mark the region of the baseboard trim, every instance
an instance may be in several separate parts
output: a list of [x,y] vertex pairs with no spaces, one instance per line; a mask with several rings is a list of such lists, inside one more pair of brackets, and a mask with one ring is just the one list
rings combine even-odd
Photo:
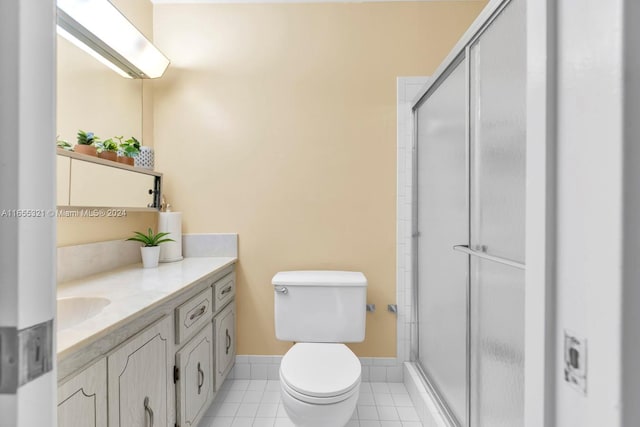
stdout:
[[[237,355],[234,366],[228,377],[234,379],[261,380],[279,380],[279,369],[282,356],[260,355]],[[395,358],[360,357],[362,368],[362,380],[369,382],[403,382],[404,374],[402,362]]]

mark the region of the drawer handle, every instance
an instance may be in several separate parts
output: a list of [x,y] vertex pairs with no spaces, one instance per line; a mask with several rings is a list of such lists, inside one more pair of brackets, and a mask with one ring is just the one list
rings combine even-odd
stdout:
[[191,314],[190,319],[191,320],[193,320],[201,316],[205,313],[207,306],[206,304],[203,304],[197,312]]
[[198,394],[201,394],[201,389],[204,383],[205,375],[202,369],[201,370],[201,366],[200,361],[197,366],[198,376]]
[[225,354],[228,354],[231,346],[231,337],[230,337],[228,329],[227,328],[225,332],[226,336],[226,347]]
[[232,286],[230,285],[221,291],[221,295],[225,295],[227,293],[231,292],[232,288]]
[[[152,409],[150,406],[149,401],[149,397],[145,397],[144,401],[145,417],[145,424],[150,426],[148,427],[153,427],[154,423],[154,414]],[[149,421],[147,424],[147,420]]]

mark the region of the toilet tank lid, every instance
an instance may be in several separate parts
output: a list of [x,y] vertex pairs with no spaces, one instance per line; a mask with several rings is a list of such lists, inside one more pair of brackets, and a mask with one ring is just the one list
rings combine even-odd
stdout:
[[329,270],[315,271],[308,270],[306,271],[287,271],[279,272],[272,278],[272,285],[291,286],[297,286],[338,285],[357,287],[367,287],[367,280],[365,276],[362,272],[343,271],[327,271]]

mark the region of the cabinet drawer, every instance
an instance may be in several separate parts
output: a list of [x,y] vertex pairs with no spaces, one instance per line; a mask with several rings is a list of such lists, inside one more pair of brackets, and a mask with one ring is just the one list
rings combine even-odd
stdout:
[[176,343],[180,344],[195,333],[210,320],[213,312],[213,305],[211,288],[208,288],[187,301],[176,309]]
[[214,312],[218,312],[222,308],[230,301],[232,300],[235,295],[235,274],[231,273],[218,281],[214,285],[214,293],[215,305]]

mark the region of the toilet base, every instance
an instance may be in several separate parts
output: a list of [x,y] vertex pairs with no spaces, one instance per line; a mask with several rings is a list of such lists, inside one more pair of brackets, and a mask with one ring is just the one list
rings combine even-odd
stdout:
[[355,410],[359,394],[359,384],[357,388],[349,397],[342,401],[328,404],[310,404],[299,400],[291,396],[283,389],[281,389],[282,402],[287,414],[296,427],[344,427],[351,418]]

